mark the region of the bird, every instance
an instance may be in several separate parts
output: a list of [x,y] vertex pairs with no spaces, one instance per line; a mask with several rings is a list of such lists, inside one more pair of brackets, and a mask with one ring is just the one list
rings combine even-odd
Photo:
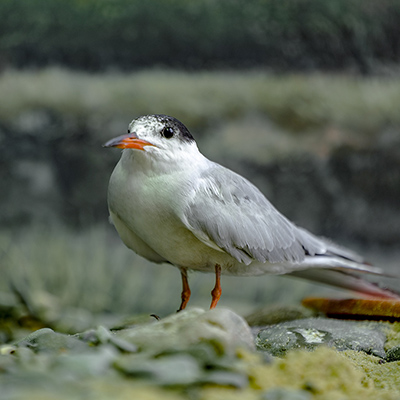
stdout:
[[400,298],[398,294],[368,281],[359,276],[363,274],[382,274],[381,270],[368,264],[361,256],[324,238],[319,237],[296,225],[279,212],[256,186],[244,177],[205,157],[199,150],[194,138],[185,125],[176,118],[161,114],[139,116],[130,123],[127,133],[110,140],[102,146],[123,149],[121,157],[111,175],[108,190],[108,207],[111,221],[125,245],[139,255],[155,263],[170,263],[180,270],[182,282],[181,302],[178,311],[185,309],[191,294],[188,278],[188,270],[215,273],[215,285],[211,293],[212,298],[210,309],[215,308],[221,296],[221,274],[241,276],[253,276],[267,274],[287,274],[354,291],[371,298]]

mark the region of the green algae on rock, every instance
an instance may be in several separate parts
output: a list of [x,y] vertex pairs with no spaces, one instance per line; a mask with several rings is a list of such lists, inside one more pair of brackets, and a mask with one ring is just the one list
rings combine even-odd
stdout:
[[342,352],[356,368],[365,374],[364,382],[370,381],[376,389],[393,390],[398,390],[398,396],[400,396],[400,361],[392,362],[382,362],[382,360],[378,358],[361,352],[349,351]]
[[[363,367],[357,364],[353,360],[348,358],[348,354],[324,347],[321,347],[312,352],[298,350],[290,352],[282,359],[276,359],[274,363],[270,365],[253,364],[250,368],[250,378],[252,387],[261,390],[266,390],[278,387],[290,388],[298,390],[306,390],[313,395],[313,399],[330,400],[345,398],[350,399],[398,399],[400,389],[397,385],[397,378],[391,376],[384,391],[381,385],[376,385],[372,375],[368,375]],[[368,361],[372,356],[353,351],[354,355],[362,354]],[[373,360],[379,360],[376,356]]]

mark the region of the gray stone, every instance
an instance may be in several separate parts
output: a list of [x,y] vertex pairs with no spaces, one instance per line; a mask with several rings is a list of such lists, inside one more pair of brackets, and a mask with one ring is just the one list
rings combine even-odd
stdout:
[[84,342],[72,336],[55,332],[49,328],[43,328],[34,332],[14,344],[19,347],[27,347],[37,352],[62,352],[67,350],[76,352],[80,352],[89,348],[89,346]]
[[332,347],[340,351],[345,350],[351,350],[362,351],[382,358],[386,358],[384,347],[386,337],[380,328],[378,323],[370,322],[347,321],[321,318],[312,318],[287,322],[266,327],[259,332],[256,339],[256,345],[258,349],[266,351],[276,356],[283,356],[288,350],[304,348],[302,349],[312,350],[321,345]]
[[[193,345],[185,351],[165,353],[161,354],[154,358],[150,357],[148,353],[128,354],[121,355],[115,360],[114,365],[118,370],[127,375],[151,380],[152,384],[165,386],[178,385],[205,384],[214,384],[242,388],[247,387],[249,380],[246,372],[240,362],[232,356],[225,356],[214,353],[213,359],[206,357],[197,351],[190,351],[197,346]],[[210,351],[212,345],[208,344]]]
[[232,371],[217,371],[219,370],[203,374],[205,375],[200,381],[201,383],[206,384],[214,384],[224,386],[230,386],[240,388],[244,388],[248,386],[249,380],[247,376],[243,373],[236,372]]
[[254,342],[252,334],[249,327],[243,318],[229,310],[222,308],[206,311],[196,308],[168,316],[160,321],[156,321],[150,324],[116,332],[116,336],[138,346],[139,351],[144,351],[155,354],[171,350],[177,351],[186,349],[191,346],[202,342],[211,343],[221,354],[234,352],[237,347],[243,347],[247,349],[254,349]]
[[103,326],[100,326],[95,329],[93,329],[74,335],[76,337],[80,339],[93,345],[107,344],[111,344],[115,347],[121,351],[126,352],[137,352],[137,347],[133,344],[123,339],[118,337],[112,332],[107,328]]
[[185,355],[181,354],[164,357],[157,359],[144,359],[140,357],[130,356],[122,357],[117,360],[115,364],[116,368],[128,375],[146,378],[157,384],[164,385],[186,385],[195,383],[199,380],[203,373],[196,359],[189,355]]
[[303,390],[296,390],[284,388],[275,388],[263,393],[260,400],[311,400],[312,396],[310,393]]
[[111,345],[104,345],[97,348],[89,348],[79,353],[67,353],[54,359],[54,368],[55,372],[61,371],[62,373],[67,374],[72,379],[78,379],[87,376],[96,376],[106,374],[110,369],[118,355],[118,351]]
[[263,307],[256,310],[252,313],[246,316],[245,318],[247,322],[250,326],[262,326],[275,324],[287,321],[295,320],[304,318],[308,318],[313,316],[313,312],[305,307],[294,305],[272,305]]

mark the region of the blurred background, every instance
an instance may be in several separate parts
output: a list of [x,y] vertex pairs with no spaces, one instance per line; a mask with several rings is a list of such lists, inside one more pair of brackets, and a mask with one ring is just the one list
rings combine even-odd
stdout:
[[[0,5],[0,304],[8,304],[17,298],[33,311],[50,308],[87,319],[89,315],[151,313],[164,315],[178,309],[181,287],[179,271],[167,265],[152,265],[125,248],[108,220],[106,196],[109,177],[121,151],[100,147],[106,140],[126,132],[128,122],[142,114],[165,113],[180,119],[194,135],[203,154],[247,177],[265,193],[275,206],[297,224],[365,254],[368,259],[388,271],[399,272],[400,211],[400,3],[396,0],[295,0],[219,0],[146,0],[1,0]],[[223,293],[220,304],[244,314],[263,304],[299,302],[306,294],[334,294],[323,287],[288,278],[266,276],[261,278],[222,277]],[[214,275],[191,274],[190,279],[193,296],[190,304],[208,308]]]

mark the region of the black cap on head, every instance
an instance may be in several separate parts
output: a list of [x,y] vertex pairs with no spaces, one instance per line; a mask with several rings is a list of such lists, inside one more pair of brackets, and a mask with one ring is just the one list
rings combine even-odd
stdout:
[[179,136],[183,141],[190,142],[195,141],[195,140],[189,131],[184,124],[177,119],[173,117],[167,115],[159,114],[153,114],[155,115],[150,115],[142,117],[137,118],[139,119],[144,118],[154,118],[159,122],[163,124],[167,127],[171,127],[174,131],[178,130],[179,132]]

